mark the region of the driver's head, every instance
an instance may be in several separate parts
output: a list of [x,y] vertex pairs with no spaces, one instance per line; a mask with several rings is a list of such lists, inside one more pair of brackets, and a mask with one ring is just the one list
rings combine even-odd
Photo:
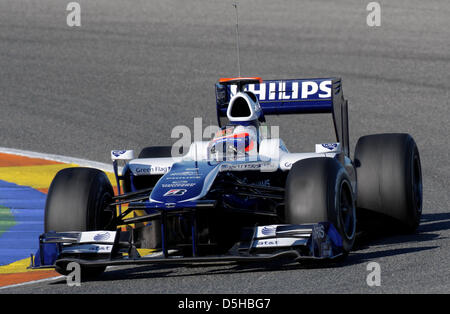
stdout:
[[242,158],[256,153],[258,142],[258,134],[257,129],[253,126],[231,125],[220,130],[212,140],[209,146],[210,155],[215,159],[221,160]]

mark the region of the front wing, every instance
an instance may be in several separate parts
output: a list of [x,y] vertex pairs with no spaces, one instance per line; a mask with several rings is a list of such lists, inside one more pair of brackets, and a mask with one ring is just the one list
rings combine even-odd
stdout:
[[180,256],[176,250],[166,250],[162,252],[158,252],[141,257],[134,245],[132,236],[124,241],[124,233],[119,230],[113,231],[67,232],[61,233],[51,232],[41,235],[39,242],[39,250],[32,262],[32,268],[40,268],[57,266],[64,269],[71,262],[76,262],[85,267],[111,266],[116,265],[169,264],[176,264],[218,262],[236,262],[267,261],[282,258],[298,261],[305,259],[333,259],[343,254],[341,237],[333,225],[327,221],[323,223],[296,225],[274,225],[260,226],[244,230],[240,241],[225,255],[195,256]]

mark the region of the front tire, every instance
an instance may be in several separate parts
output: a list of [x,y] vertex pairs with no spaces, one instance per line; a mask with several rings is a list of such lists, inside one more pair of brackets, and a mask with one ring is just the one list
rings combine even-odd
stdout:
[[355,205],[350,179],[343,166],[335,160],[331,158],[311,158],[298,161],[294,164],[289,172],[286,183],[285,194],[285,222],[291,224],[301,224],[327,222],[332,223],[341,236],[345,255],[352,249],[355,239],[356,224]]
[[[112,225],[111,222],[115,214],[114,209],[107,206],[111,203],[114,192],[109,180],[104,172],[97,169],[77,167],[60,170],[57,174],[50,185],[45,207],[45,211],[44,228],[45,232],[53,231],[57,232],[76,231],[115,230],[116,226]],[[105,267],[90,268],[82,269],[83,277],[96,275],[100,275],[105,269]],[[64,275],[68,273],[66,269],[56,267],[55,270]]]
[[51,184],[49,189],[45,207],[45,221],[44,226],[45,232],[53,231],[57,232],[70,231],[83,231],[106,230],[115,230],[115,226],[109,225],[114,215],[114,209],[107,207],[114,195],[113,189],[105,173],[101,170],[89,168],[76,167],[61,170],[57,173]]

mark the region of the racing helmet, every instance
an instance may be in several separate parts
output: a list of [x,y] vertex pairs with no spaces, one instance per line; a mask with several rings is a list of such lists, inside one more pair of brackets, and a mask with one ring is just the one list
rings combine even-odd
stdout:
[[208,150],[210,158],[217,160],[231,160],[240,159],[256,155],[257,153],[257,147],[259,142],[258,131],[253,125],[228,125],[217,132],[215,136],[209,144]]

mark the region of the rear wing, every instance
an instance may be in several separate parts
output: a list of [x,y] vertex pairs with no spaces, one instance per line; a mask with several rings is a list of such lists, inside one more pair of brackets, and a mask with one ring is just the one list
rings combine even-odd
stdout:
[[[342,84],[340,78],[316,78],[312,79],[265,80],[261,83],[246,84],[243,90],[252,92],[257,98],[259,102],[264,116],[270,115],[293,114],[324,113],[331,113],[333,118],[337,141],[341,143],[346,156],[349,156],[348,123],[348,115],[347,102],[343,96]],[[229,102],[238,89],[238,84],[221,84],[216,82],[216,98],[217,114],[219,127],[228,123],[226,113]]]

